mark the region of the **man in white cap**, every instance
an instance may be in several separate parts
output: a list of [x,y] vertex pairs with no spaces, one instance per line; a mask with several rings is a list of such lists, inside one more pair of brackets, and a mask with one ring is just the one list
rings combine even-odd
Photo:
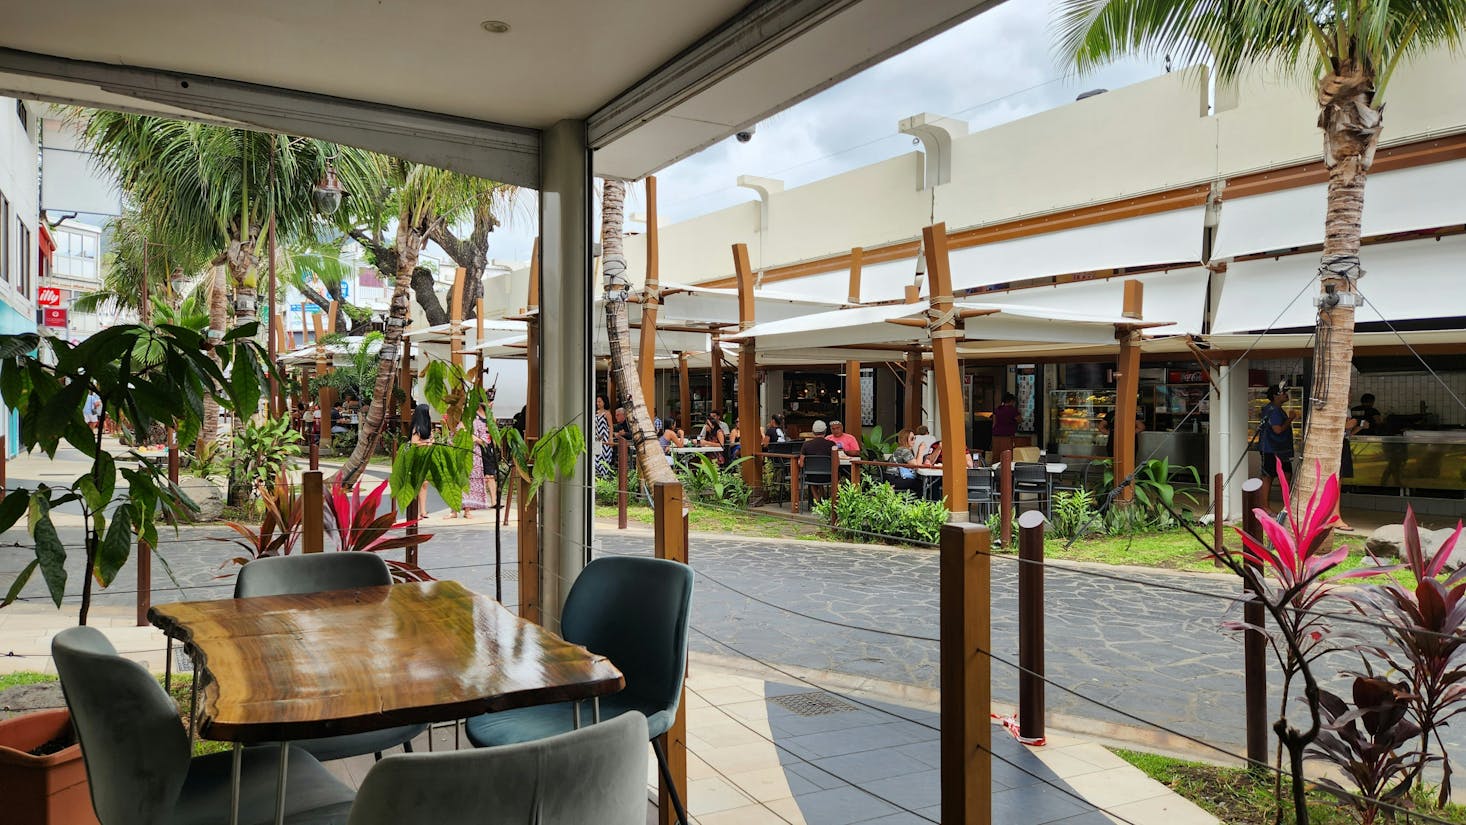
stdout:
[[[816,420],[812,427],[813,436],[804,442],[800,451],[799,467],[803,469],[806,457],[813,456],[822,456],[828,459],[832,456],[836,447],[835,443],[827,438],[827,424],[822,420]],[[819,496],[816,488],[812,486],[810,492],[812,500],[818,500]]]

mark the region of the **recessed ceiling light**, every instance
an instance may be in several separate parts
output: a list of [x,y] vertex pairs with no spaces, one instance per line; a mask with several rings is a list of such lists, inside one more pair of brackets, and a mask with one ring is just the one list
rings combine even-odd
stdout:
[[481,23],[481,27],[486,31],[493,34],[498,34],[507,33],[510,29],[510,25],[504,21],[494,20],[486,20]]

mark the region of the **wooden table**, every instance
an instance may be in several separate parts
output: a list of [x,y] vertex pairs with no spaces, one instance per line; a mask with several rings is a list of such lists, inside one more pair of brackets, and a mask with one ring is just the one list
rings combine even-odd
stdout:
[[[283,741],[368,731],[408,724],[456,720],[484,712],[600,697],[623,689],[624,677],[610,661],[510,613],[501,604],[448,580],[303,594],[156,605],[147,613],[151,623],[192,648],[202,688],[199,727],[201,737],[235,743],[236,791],[242,744]],[[284,745],[278,806],[283,814]]]

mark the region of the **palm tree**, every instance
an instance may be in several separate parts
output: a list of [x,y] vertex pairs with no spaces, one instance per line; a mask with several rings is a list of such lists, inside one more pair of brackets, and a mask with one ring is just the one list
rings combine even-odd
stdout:
[[210,256],[207,251],[168,239],[140,210],[129,204],[121,215],[109,221],[106,226],[107,248],[101,267],[101,288],[76,299],[72,307],[78,312],[95,313],[110,308],[132,311],[143,317],[143,300],[166,294],[175,275],[191,276],[207,268]]
[[1253,67],[1279,67],[1316,80],[1319,123],[1324,138],[1323,159],[1329,173],[1326,219],[1319,276],[1322,304],[1318,314],[1314,368],[1315,398],[1303,451],[1302,472],[1291,507],[1300,512],[1321,480],[1338,472],[1350,381],[1356,297],[1365,184],[1383,125],[1384,95],[1390,79],[1403,60],[1438,47],[1459,48],[1466,25],[1466,4],[1457,0],[1357,0],[1343,3],[1305,0],[1061,0],[1058,39],[1060,52],[1083,71],[1132,53],[1176,56],[1183,64],[1210,63],[1219,82],[1231,82]]
[[607,178],[602,188],[602,251],[601,264],[611,364],[620,397],[613,402],[626,408],[629,425],[636,434],[635,443],[640,474],[649,486],[657,482],[676,482],[677,478],[668,464],[657,433],[652,432],[652,423],[634,357],[628,317],[627,301],[630,284],[626,277],[623,239],[625,182]]
[[[440,246],[457,265],[465,269],[465,285],[463,299],[463,320],[476,318],[476,301],[484,295],[483,275],[488,262],[489,236],[501,223],[500,215],[511,209],[517,197],[518,187],[493,181],[476,179],[473,196],[467,208],[468,215],[454,216],[454,220],[439,224],[432,232],[431,239]],[[413,277],[413,290],[429,324],[434,325],[448,322],[449,316],[434,292],[434,281],[430,273],[423,273],[428,277]],[[470,230],[466,237],[456,233],[456,225],[464,218],[471,218]]]

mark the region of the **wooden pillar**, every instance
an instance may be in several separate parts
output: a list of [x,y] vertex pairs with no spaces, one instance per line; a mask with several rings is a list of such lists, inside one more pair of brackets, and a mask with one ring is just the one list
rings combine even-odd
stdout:
[[691,401],[690,380],[687,353],[677,352],[679,375],[680,405],[680,424],[685,432],[690,436],[691,432]]
[[[539,529],[539,498],[531,499],[529,482],[519,478],[517,472],[510,477],[518,488],[518,515],[519,607],[521,617],[540,625],[543,621]],[[539,364],[540,320],[539,314],[540,278],[540,243],[537,237],[533,247],[528,288],[526,363],[527,367],[527,391],[525,413],[525,438],[531,445],[540,433],[540,395]]]
[[[1248,759],[1253,769],[1261,774],[1269,770],[1269,719],[1266,666],[1268,641],[1261,633],[1249,631],[1244,634],[1245,735]],[[1263,483],[1261,479],[1249,478],[1242,485],[1244,501],[1242,520],[1242,531],[1262,541],[1263,537],[1256,511],[1267,511],[1268,503],[1263,494]],[[1244,603],[1243,620],[1257,629],[1265,627],[1266,611],[1262,603],[1249,585],[1244,588],[1254,597]],[[1262,576],[1261,566],[1249,563],[1255,575]]]
[[[331,422],[330,411],[335,397],[331,389],[323,386],[318,391],[316,400],[318,415],[317,421],[318,441],[319,446],[329,446],[331,438]],[[324,377],[330,370],[328,357],[323,340],[325,335],[321,314],[315,314],[310,317],[315,331],[316,353],[315,377]],[[330,314],[334,318],[334,311]],[[333,309],[336,304],[332,302]]]
[[480,390],[484,389],[485,375],[485,358],[482,346],[484,342],[484,316],[485,306],[484,299],[481,297],[476,300],[475,307],[476,314],[475,343],[476,358],[475,365],[477,374],[476,383]]
[[[962,327],[954,320],[947,320],[931,332],[934,370],[942,429],[943,489],[953,520],[964,521],[968,518],[967,475],[965,466],[966,440],[960,370],[956,350],[956,341],[963,333]],[[953,303],[947,233],[944,222],[924,228],[923,235],[928,274],[931,280],[931,314],[934,318],[949,312]]]
[[324,550],[324,506],[322,473],[316,469],[303,474],[302,481],[303,510],[302,515],[302,531],[303,553],[318,553]]
[[990,536],[985,526],[970,524],[946,524],[942,529],[940,545],[940,680],[941,694],[940,775],[942,821],[951,825],[991,825],[992,766],[991,761],[991,637],[990,614],[991,603]]
[[1027,740],[1043,740],[1045,736],[1045,669],[1044,552],[1044,516],[1040,510],[1028,510],[1019,519],[1020,533],[1018,547],[1020,560],[1018,575],[1019,701],[1018,714],[1020,736]]
[[905,365],[905,427],[914,431],[921,425],[922,413],[922,392],[925,374],[923,367],[921,350],[912,350],[907,353]]
[[[761,449],[761,420],[759,407],[755,341],[751,338],[740,339],[737,388],[738,396],[738,423],[741,439],[741,455],[752,456]],[[754,274],[751,267],[746,243],[733,244],[732,250],[738,286],[739,330],[747,330],[755,324]],[[762,480],[757,461],[745,461],[740,466],[740,472],[745,483],[753,490],[756,499],[762,500]]]
[[861,370],[861,361],[845,361],[845,381],[844,396],[845,420],[844,427],[846,432],[854,436],[857,440],[861,439],[863,418],[862,409],[861,386],[860,374]]
[[645,178],[647,219],[646,250],[646,268],[639,339],[638,367],[642,388],[648,408],[653,417],[657,417],[655,385],[656,331],[658,309],[661,296],[659,280],[659,236],[657,210],[657,184],[655,176]]
[[853,304],[861,303],[860,297],[861,287],[861,273],[863,257],[863,249],[859,247],[853,247],[850,254],[850,266],[848,282],[848,303]]
[[[1114,484],[1123,485],[1118,499],[1128,502],[1133,499],[1133,485],[1124,482],[1135,469],[1136,417],[1140,356],[1140,332],[1132,326],[1117,327],[1116,335],[1119,342],[1119,354],[1117,363],[1115,424],[1112,432]],[[1122,314],[1127,318],[1139,320],[1142,316],[1143,284],[1133,279],[1124,282],[1123,305]]]
[[[657,482],[653,491],[656,516],[654,531],[655,557],[688,564],[688,537],[682,485],[675,482]],[[658,739],[666,756],[668,772],[681,800],[687,800],[686,706],[685,695],[679,697],[678,708],[669,730]],[[678,819],[667,787],[661,785],[659,792],[657,825],[676,825]]]
[[150,625],[147,615],[151,607],[151,558],[152,550],[151,546],[147,541],[140,538],[137,545],[137,563],[136,610],[135,623],[139,628]]
[[461,369],[463,365],[463,336],[462,325],[463,303],[463,293],[466,270],[462,267],[457,267],[450,294],[449,311],[449,355],[450,364]]
[[180,453],[176,430],[170,427],[167,431],[167,472],[169,480],[174,486],[178,484],[180,473]]
[[712,409],[719,411],[720,416],[724,411],[722,353],[720,342],[715,338],[711,345],[711,359],[710,376]]

